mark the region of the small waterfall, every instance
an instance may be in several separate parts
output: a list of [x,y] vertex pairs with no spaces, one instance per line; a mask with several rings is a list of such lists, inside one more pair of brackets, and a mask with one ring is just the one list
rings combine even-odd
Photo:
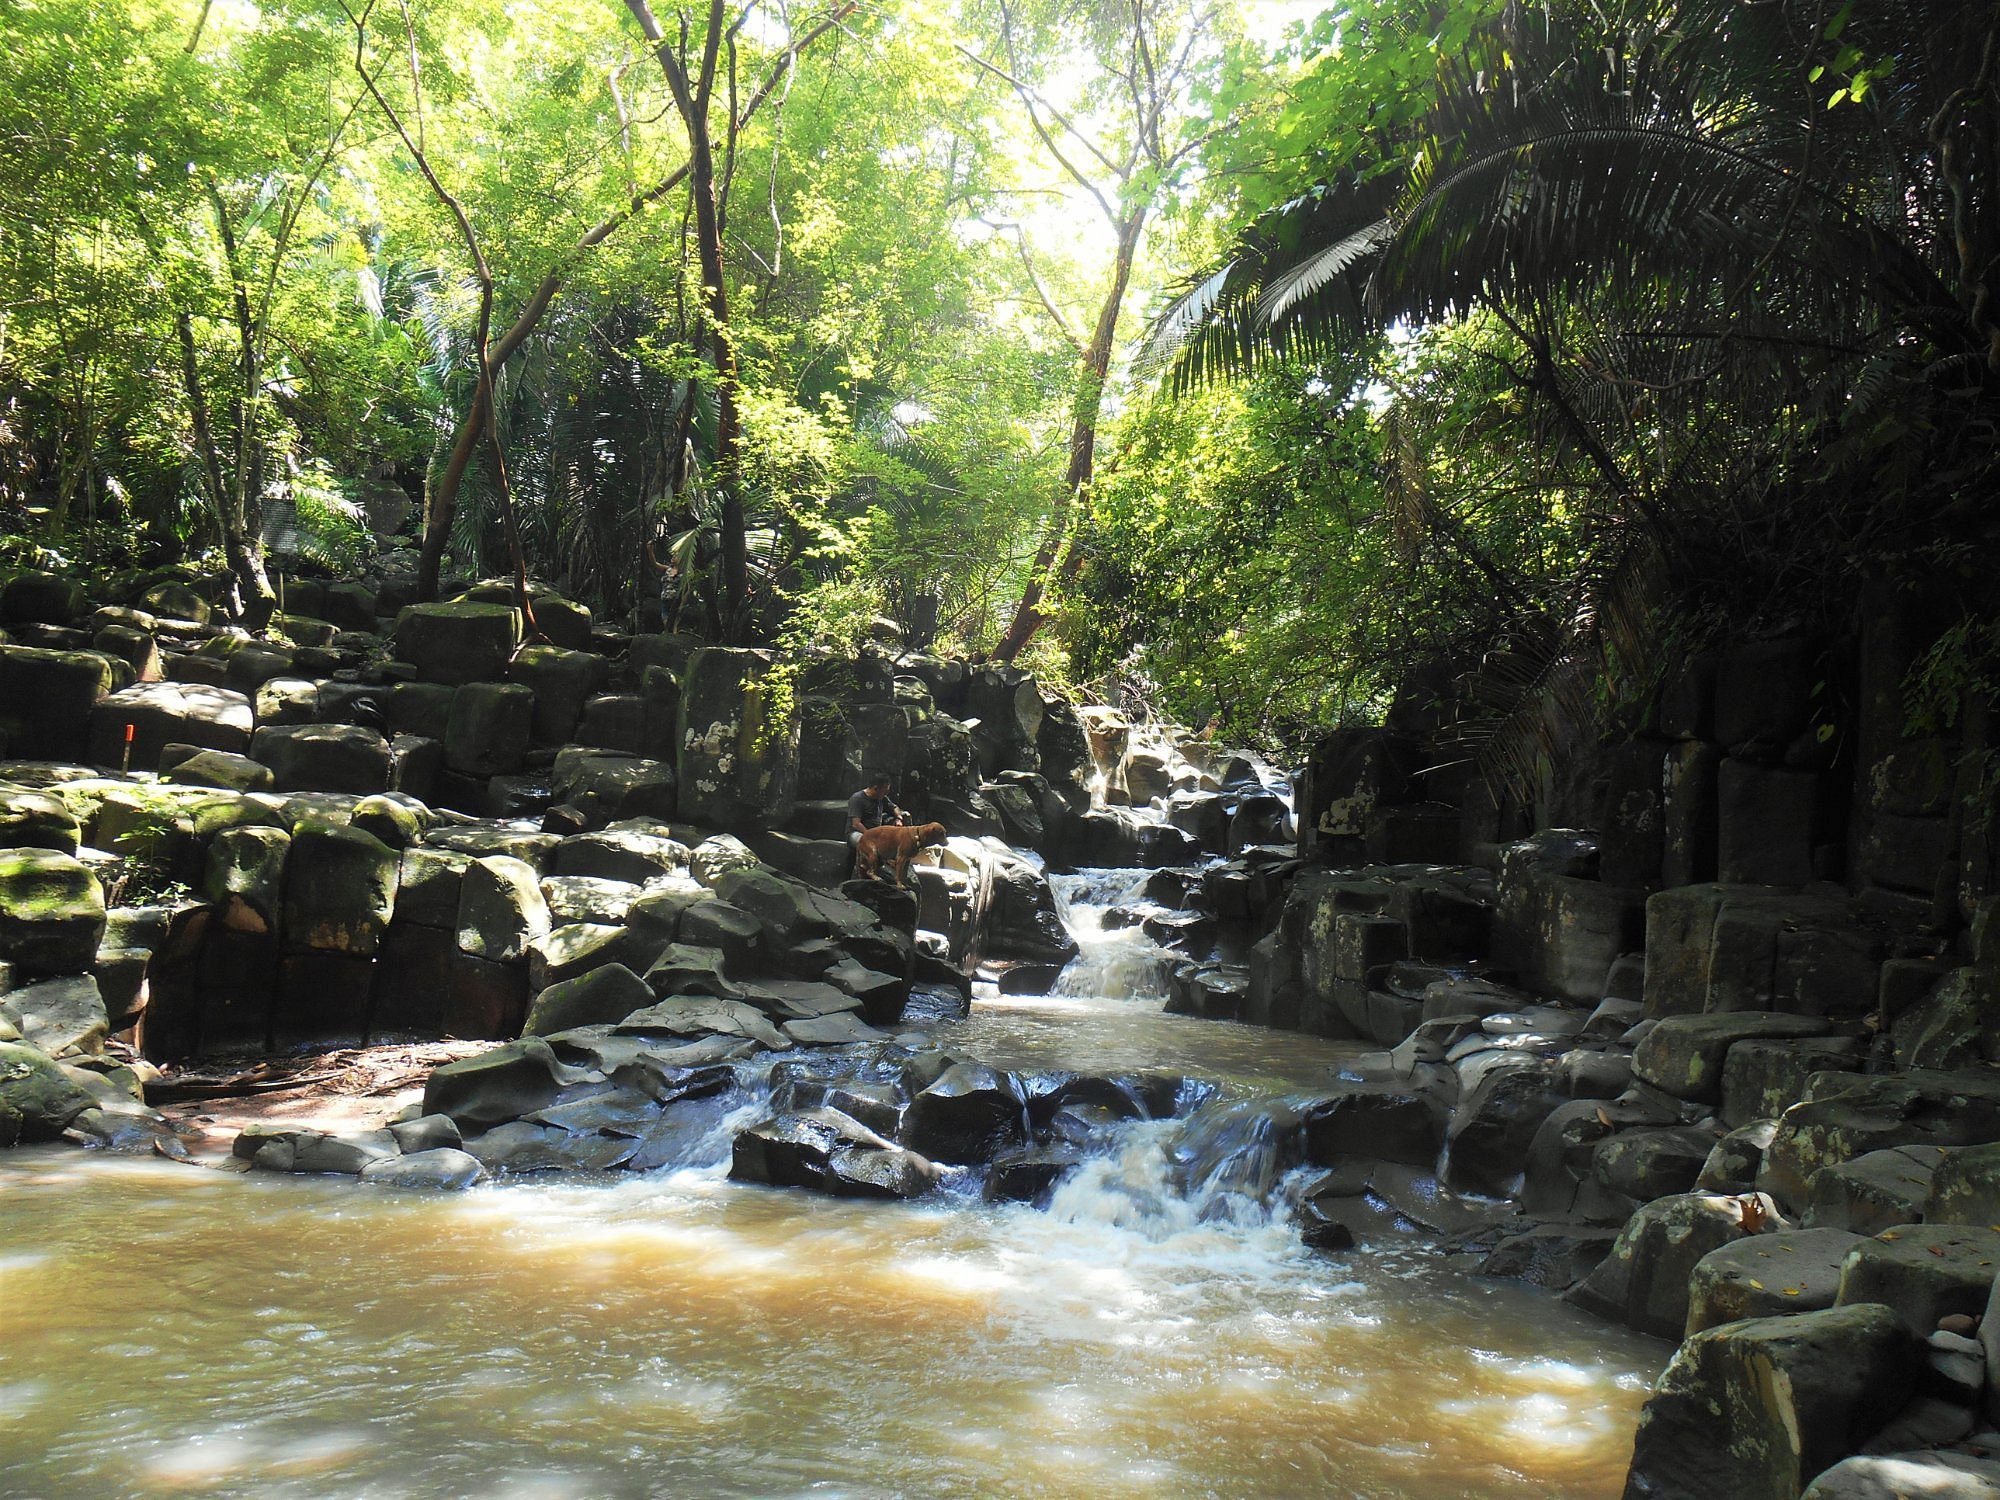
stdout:
[[1083,997],[1164,999],[1166,978],[1174,957],[1145,934],[1138,923],[1107,927],[1104,919],[1113,907],[1137,907],[1152,911],[1162,910],[1144,897],[1151,871],[1142,869],[1089,870],[1051,877],[1050,882],[1060,917],[1081,951],[1060,976],[1054,993],[1067,997]]
[[1290,1216],[1282,1184],[1301,1165],[1303,1119],[1307,1095],[1211,1102],[1184,1119],[1134,1123],[1121,1128],[1113,1151],[1087,1160],[1057,1187],[1047,1212],[1070,1223],[1105,1223],[1160,1239],[1218,1224],[1250,1229],[1283,1224]]

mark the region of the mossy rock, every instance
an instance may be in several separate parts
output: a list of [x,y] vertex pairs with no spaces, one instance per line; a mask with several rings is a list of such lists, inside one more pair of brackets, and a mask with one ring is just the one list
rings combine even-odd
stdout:
[[0,1147],[59,1139],[72,1119],[95,1104],[95,1099],[39,1050],[25,1044],[0,1042]]
[[370,957],[377,952],[394,910],[400,867],[400,854],[363,830],[307,823],[295,831],[285,873],[283,904],[283,935],[287,947]]
[[90,870],[72,856],[47,849],[0,849],[0,959],[13,963],[25,974],[80,973],[90,968],[106,927],[106,911],[102,887]]

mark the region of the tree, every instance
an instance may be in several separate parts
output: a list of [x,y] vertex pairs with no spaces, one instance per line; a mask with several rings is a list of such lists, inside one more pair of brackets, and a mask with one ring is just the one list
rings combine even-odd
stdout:
[[[1161,203],[1179,190],[1201,147],[1222,128],[1196,113],[1194,104],[1215,62],[1221,12],[1204,0],[1132,0],[1086,16],[1085,35],[1095,72],[1068,108],[1051,101],[1043,75],[1063,52],[1054,39],[1065,33],[1061,14],[1024,18],[999,0],[997,60],[967,49],[966,55],[1015,93],[1036,140],[1111,233],[1110,260],[1087,337],[1079,333],[1043,284],[1019,225],[1009,226],[1036,297],[1077,360],[1065,469],[1012,620],[992,651],[998,661],[1012,662],[1043,622],[1042,600],[1069,536],[1071,513],[1088,491],[1094,472],[1099,423],[1125,301],[1146,227]],[[1082,559],[1076,554],[1065,572],[1071,577]]]

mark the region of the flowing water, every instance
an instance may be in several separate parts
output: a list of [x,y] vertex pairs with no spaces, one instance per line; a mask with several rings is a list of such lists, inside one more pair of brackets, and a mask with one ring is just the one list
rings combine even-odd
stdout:
[[1047,1211],[947,1196],[911,1205],[861,1204],[726,1183],[727,1139],[753,1106],[718,1104],[689,1129],[688,1166],[622,1182],[516,1183],[459,1196],[396,1195],[332,1181],[215,1173],[154,1161],[35,1149],[0,1158],[0,1495],[519,1496],[796,1495],[1580,1497],[1617,1494],[1639,1404],[1666,1351],[1575,1314],[1542,1293],[1463,1276],[1421,1251],[1309,1255],[1255,1190],[1282,1167],[1259,1142],[1245,1099],[1322,1082],[1343,1051],[1315,1039],[1160,1014],[1160,953],[1135,930],[1101,931],[1103,905],[1137,897],[1137,883],[1092,874],[1058,881],[1084,952],[1054,997],[981,999],[971,1019],[939,1028],[946,1045],[1006,1066],[1172,1067],[1213,1081],[1221,1096],[1192,1121],[1138,1124],[1059,1187]]

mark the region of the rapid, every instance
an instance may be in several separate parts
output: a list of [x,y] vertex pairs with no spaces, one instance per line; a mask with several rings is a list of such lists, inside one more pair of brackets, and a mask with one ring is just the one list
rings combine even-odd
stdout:
[[935,1023],[941,1044],[1000,1067],[1175,1068],[1210,1095],[1187,1119],[1130,1123],[1037,1209],[948,1190],[911,1205],[836,1200],[727,1182],[731,1133],[759,1116],[767,1083],[751,1068],[735,1094],[690,1105],[680,1162],[634,1180],[515,1181],[461,1195],[400,1194],[272,1173],[236,1176],[158,1161],[53,1149],[11,1152],[0,1172],[0,1494],[44,1497],[134,1495],[617,1497],[707,1495],[1597,1497],[1619,1492],[1638,1410],[1665,1352],[1521,1285],[1471,1278],[1421,1247],[1317,1255],[1298,1244],[1276,1190],[1285,1171],[1247,1101],[1313,1088],[1348,1052],[1339,1042],[1163,1013],[1167,956],[1135,926],[1105,927],[1107,910],[1140,899],[1142,874],[1088,871],[1053,881],[1080,953],[1049,997],[979,995],[968,1020]]

